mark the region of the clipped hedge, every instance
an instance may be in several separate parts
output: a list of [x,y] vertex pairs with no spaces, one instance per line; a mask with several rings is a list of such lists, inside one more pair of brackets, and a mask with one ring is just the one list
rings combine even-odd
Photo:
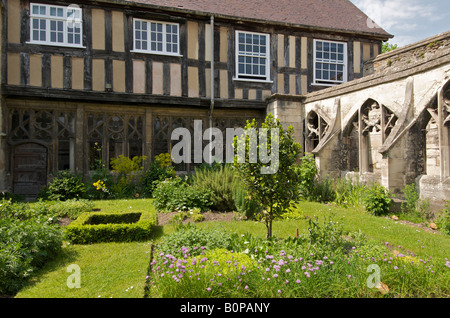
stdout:
[[157,223],[157,217],[156,213],[143,211],[144,212],[110,213],[86,212],[82,214],[74,221],[67,226],[65,232],[67,240],[75,244],[87,244],[103,242],[121,242],[142,241],[150,238]]

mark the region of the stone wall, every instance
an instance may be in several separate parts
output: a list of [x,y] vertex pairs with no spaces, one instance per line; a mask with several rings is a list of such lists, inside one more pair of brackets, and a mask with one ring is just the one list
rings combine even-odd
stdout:
[[[296,122],[307,124],[295,126],[305,131],[296,131],[296,136],[301,139],[302,144],[314,146],[307,149],[315,155],[321,175],[358,177],[362,181],[377,181],[401,197],[404,186],[415,182],[422,196],[441,203],[450,198],[450,48],[450,31],[411,45],[380,55],[364,66],[367,77],[305,95],[303,100],[292,102],[289,96],[280,95],[269,101],[268,110],[276,108],[282,109],[279,119],[288,123]],[[320,121],[308,119],[318,117],[325,123],[326,130],[309,125]],[[313,143],[307,138],[316,138]]]

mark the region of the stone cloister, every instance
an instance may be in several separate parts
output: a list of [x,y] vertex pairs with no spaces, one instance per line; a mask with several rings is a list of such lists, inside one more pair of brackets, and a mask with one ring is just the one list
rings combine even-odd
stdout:
[[421,196],[441,205],[450,198],[450,31],[378,56],[364,65],[364,78],[302,96],[274,95],[269,99],[267,111],[271,112],[285,124],[294,125],[297,140],[304,146],[304,151],[315,155],[317,165],[322,176],[358,178],[366,182],[377,181],[397,195],[401,196],[404,185],[415,183]]

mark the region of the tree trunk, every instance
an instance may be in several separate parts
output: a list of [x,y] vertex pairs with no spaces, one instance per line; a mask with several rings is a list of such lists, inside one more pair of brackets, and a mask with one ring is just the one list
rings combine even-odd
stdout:
[[266,227],[266,238],[268,238],[268,239],[272,237],[272,208],[270,208],[270,212],[267,212],[265,219]]

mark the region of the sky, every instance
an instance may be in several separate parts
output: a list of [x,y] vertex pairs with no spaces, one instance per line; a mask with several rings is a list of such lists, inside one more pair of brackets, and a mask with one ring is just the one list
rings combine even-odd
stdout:
[[351,0],[355,5],[367,15],[377,24],[395,37],[388,42],[401,47],[419,41],[446,31],[450,31],[450,0],[430,0],[426,1],[420,0]]

